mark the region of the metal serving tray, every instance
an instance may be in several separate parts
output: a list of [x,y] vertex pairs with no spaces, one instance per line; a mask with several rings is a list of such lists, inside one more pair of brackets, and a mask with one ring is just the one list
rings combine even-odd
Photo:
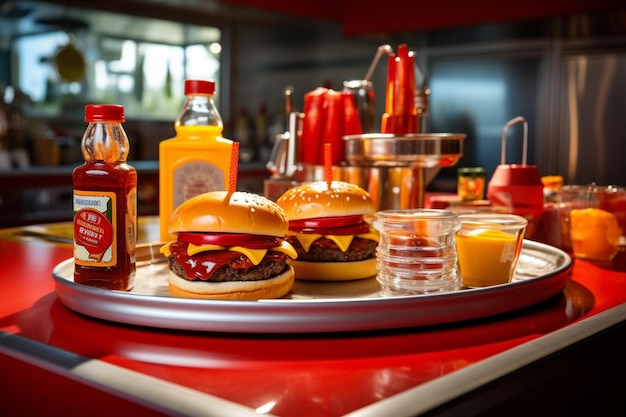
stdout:
[[514,279],[512,283],[477,289],[463,289],[442,293],[388,297],[381,294],[379,284],[375,278],[347,282],[296,281],[291,291],[285,298],[253,301],[207,300],[177,298],[169,296],[167,289],[168,264],[159,252],[159,244],[141,245],[137,252],[138,265],[135,289],[129,292],[107,290],[73,283],[73,258],[60,262],[52,271],[58,297],[63,304],[74,311],[97,318],[121,323],[167,329],[240,333],[294,333],[335,332],[394,329],[456,322],[500,314],[532,305],[556,295],[564,289],[567,283],[572,262],[569,254],[551,246],[531,241],[525,241]]

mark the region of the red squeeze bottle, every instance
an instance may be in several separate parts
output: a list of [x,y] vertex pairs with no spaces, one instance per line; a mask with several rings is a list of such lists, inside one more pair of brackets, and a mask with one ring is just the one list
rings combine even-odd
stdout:
[[356,107],[356,103],[353,96],[353,93],[349,92],[343,92],[342,95],[343,106],[344,116],[344,126],[343,135],[355,135],[363,133],[358,111]]
[[414,66],[415,56],[414,52],[410,51],[405,43],[398,46],[397,55],[389,55],[389,61],[387,87],[386,111],[383,115],[381,129],[382,133],[391,133],[396,135],[400,135],[408,133],[418,133],[418,127],[417,110],[415,106],[415,81]]
[[87,105],[85,109],[85,121],[89,124],[81,142],[81,150],[85,160],[84,164],[75,168],[73,173],[74,253],[74,282],[107,289],[128,291],[133,288],[135,279],[135,250],[137,227],[137,174],[135,169],[125,162],[129,151],[129,140],[122,126],[124,119],[124,107],[117,105]]
[[413,51],[409,51],[405,44],[404,52],[407,52],[403,55],[404,77],[403,100],[401,117],[402,121],[403,133],[418,133],[418,118],[417,109],[415,105],[415,55]]
[[[324,116],[324,123],[322,140],[323,144],[331,144],[332,148],[332,165],[337,165],[344,160],[345,147],[343,145],[343,118],[344,114],[343,109],[343,98],[342,93],[332,90],[328,90],[325,95]],[[323,158],[315,163],[324,165]]]
[[386,90],[385,112],[382,116],[381,125],[381,133],[392,133],[391,123],[390,118],[394,113],[395,90],[396,68],[396,56],[393,52],[388,55],[388,68]]
[[302,129],[300,161],[305,164],[320,164],[323,159],[322,142],[322,135],[324,123],[324,105],[326,88],[318,87],[318,88],[304,95],[304,112],[305,114],[302,125]]

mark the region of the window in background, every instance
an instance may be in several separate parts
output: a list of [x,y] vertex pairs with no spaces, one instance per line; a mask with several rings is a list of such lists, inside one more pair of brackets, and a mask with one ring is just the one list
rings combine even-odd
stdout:
[[[49,84],[53,82],[56,76],[52,63],[53,58],[60,46],[68,43],[69,39],[69,35],[63,31],[50,32],[26,36],[18,38],[14,44],[15,51],[14,56],[18,57],[16,70],[19,88],[34,102],[44,104],[54,100],[54,90]],[[64,86],[69,90],[70,86]]]
[[103,38],[100,43],[102,51],[108,51],[100,56],[94,63],[94,82],[93,95],[98,101],[125,103],[126,113],[141,119],[170,119],[176,114],[182,101],[182,86],[185,76],[184,47],[110,38]]
[[[140,39],[136,30],[142,23],[141,19],[133,22],[134,33],[128,33],[128,38],[110,35],[92,29],[89,33],[74,37],[62,30],[22,36],[13,42],[14,82],[29,98],[31,103],[27,112],[34,116],[48,117],[81,118],[84,107],[88,102],[114,103],[124,105],[128,119],[157,120],[174,120],[183,101],[185,78],[198,78],[216,81],[219,96],[220,84],[219,80],[221,47],[220,30],[215,28],[191,27],[171,22],[148,20],[150,30],[142,32],[148,39]],[[74,81],[63,80],[59,75],[56,58],[61,50],[71,42],[87,64],[84,76]],[[165,30],[157,30],[160,23]]]

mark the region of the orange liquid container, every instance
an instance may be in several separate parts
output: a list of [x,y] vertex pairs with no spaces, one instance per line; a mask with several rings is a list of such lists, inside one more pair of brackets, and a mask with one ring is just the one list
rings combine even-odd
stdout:
[[522,244],[528,222],[525,218],[516,215],[491,213],[459,214],[460,229],[455,235],[455,239],[458,257],[459,270],[462,284],[466,287],[474,288],[509,283],[513,277],[522,248]]
[[169,218],[174,209],[187,200],[196,195],[212,191],[229,189],[232,141],[221,136],[223,130],[221,118],[212,101],[215,87],[213,82],[206,81],[188,80],[185,84],[186,101],[175,123],[176,136],[161,142],[159,146],[160,198],[159,212],[160,222],[160,238],[162,242],[175,240],[175,236],[168,232]]
[[585,209],[573,209],[570,213],[570,220],[571,224],[570,235],[574,255],[579,258],[605,261],[609,261],[613,259],[619,250],[619,243],[622,232],[615,215],[607,211],[595,208],[587,208]]
[[480,287],[508,283],[512,276],[514,262],[517,256],[517,236],[496,230],[486,230],[476,235],[456,235],[457,250],[459,254],[459,269],[462,276],[463,285],[467,287]]

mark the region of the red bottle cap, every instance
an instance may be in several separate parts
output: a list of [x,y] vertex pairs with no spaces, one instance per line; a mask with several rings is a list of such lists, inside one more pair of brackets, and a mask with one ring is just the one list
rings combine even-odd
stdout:
[[122,105],[109,105],[91,104],[85,106],[85,122],[89,123],[93,122],[102,121],[108,121],[123,122],[125,121],[124,108]]
[[211,81],[199,80],[186,80],[185,83],[184,95],[193,94],[204,94],[213,95],[215,92],[215,82]]

